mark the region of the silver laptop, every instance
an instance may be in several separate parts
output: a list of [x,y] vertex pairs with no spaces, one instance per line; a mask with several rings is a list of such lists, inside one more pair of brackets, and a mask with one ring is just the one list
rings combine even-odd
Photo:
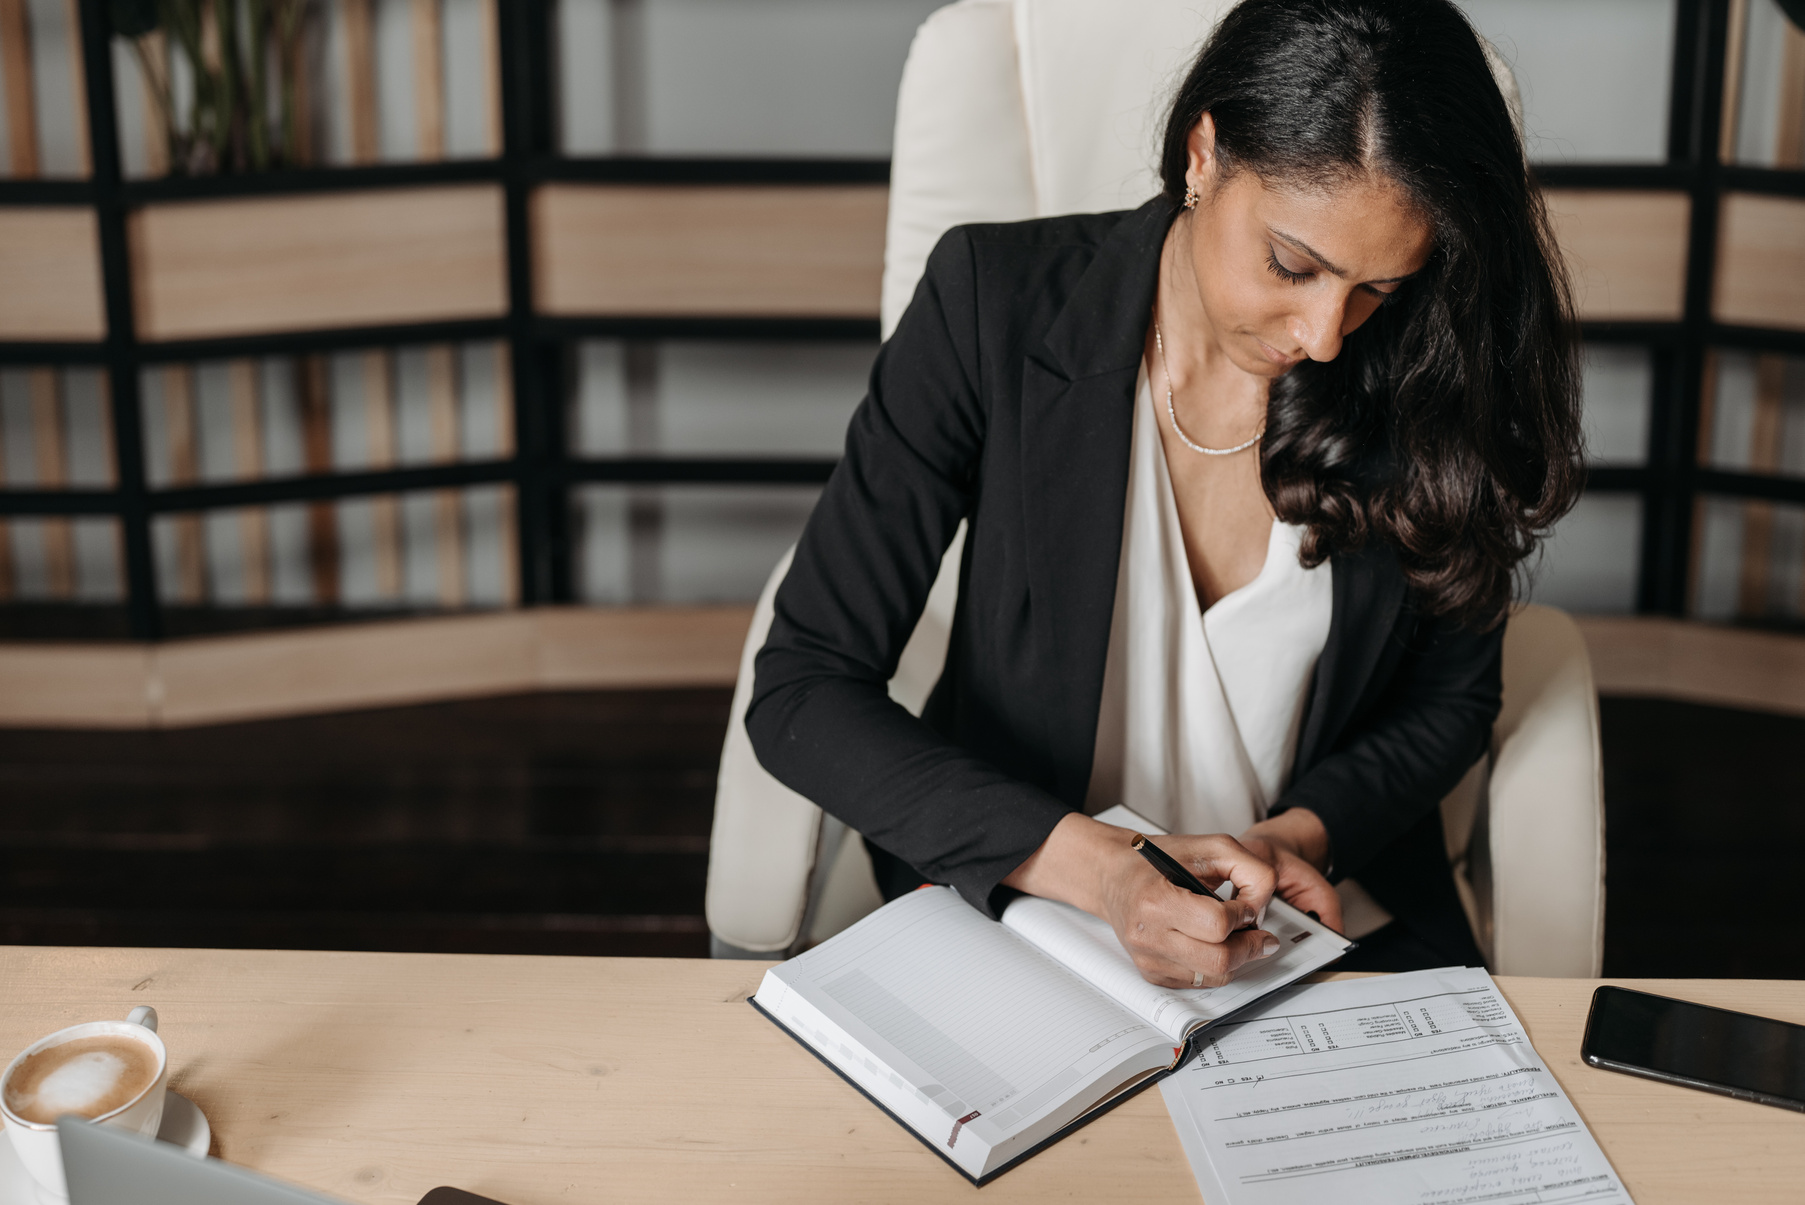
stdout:
[[[198,1158],[170,1144],[66,1116],[57,1123],[71,1205],[343,1205],[337,1201],[209,1157]],[[501,1205],[491,1200],[447,1187],[430,1191],[418,1205]]]

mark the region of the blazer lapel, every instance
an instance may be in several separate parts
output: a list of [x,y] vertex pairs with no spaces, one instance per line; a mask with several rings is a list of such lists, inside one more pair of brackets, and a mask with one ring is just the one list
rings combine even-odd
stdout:
[[1363,694],[1387,642],[1392,638],[1406,592],[1404,575],[1393,550],[1384,546],[1369,546],[1331,559],[1332,587],[1332,613],[1329,633],[1317,665],[1294,762],[1294,777],[1303,773],[1331,751]]
[[1159,253],[1174,210],[1160,197],[1124,218],[1106,239],[1037,347],[1030,347],[1023,367],[1021,423],[1024,522],[1035,652],[1053,671],[1050,682],[1059,695],[1041,705],[1050,729],[1046,746],[1055,756],[1050,791],[1066,802],[1081,805],[1088,787],[1119,564],[1131,440],[1134,391],[1157,281]]

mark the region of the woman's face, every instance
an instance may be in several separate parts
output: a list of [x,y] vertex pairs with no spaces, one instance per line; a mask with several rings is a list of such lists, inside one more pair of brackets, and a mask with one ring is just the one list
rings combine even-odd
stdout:
[[1334,359],[1345,339],[1427,262],[1433,246],[1432,230],[1402,189],[1387,179],[1367,177],[1336,187],[1317,189],[1266,183],[1249,170],[1218,180],[1213,121],[1207,113],[1192,132],[1187,180],[1201,196],[1195,209],[1180,219],[1189,223],[1189,239],[1179,241],[1180,254],[1189,253],[1199,301],[1217,346],[1245,373],[1276,379],[1306,357],[1320,362]]

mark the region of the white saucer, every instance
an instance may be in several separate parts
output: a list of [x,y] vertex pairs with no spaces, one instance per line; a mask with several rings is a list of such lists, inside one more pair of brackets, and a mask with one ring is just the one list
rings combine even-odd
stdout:
[[[210,1124],[197,1105],[174,1091],[168,1091],[157,1139],[180,1147],[196,1157],[206,1156],[212,1139]],[[40,1205],[35,1184],[19,1162],[10,1141],[0,1136],[0,1205]]]
[[199,1157],[205,1156],[210,1149],[211,1139],[210,1123],[198,1106],[187,1098],[173,1091],[168,1091],[160,1127],[157,1137],[161,1141],[183,1148],[190,1154]]

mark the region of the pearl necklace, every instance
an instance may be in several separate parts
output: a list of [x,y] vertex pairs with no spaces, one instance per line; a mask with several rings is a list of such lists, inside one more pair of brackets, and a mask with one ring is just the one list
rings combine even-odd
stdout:
[[1157,349],[1159,354],[1162,371],[1167,377],[1167,397],[1168,413],[1174,430],[1185,446],[1198,453],[1213,456],[1223,456],[1235,454],[1251,448],[1263,438],[1264,425],[1249,439],[1231,448],[1212,448],[1194,442],[1183,432],[1176,417],[1170,373],[1163,349],[1163,338],[1156,318],[1154,322]]

